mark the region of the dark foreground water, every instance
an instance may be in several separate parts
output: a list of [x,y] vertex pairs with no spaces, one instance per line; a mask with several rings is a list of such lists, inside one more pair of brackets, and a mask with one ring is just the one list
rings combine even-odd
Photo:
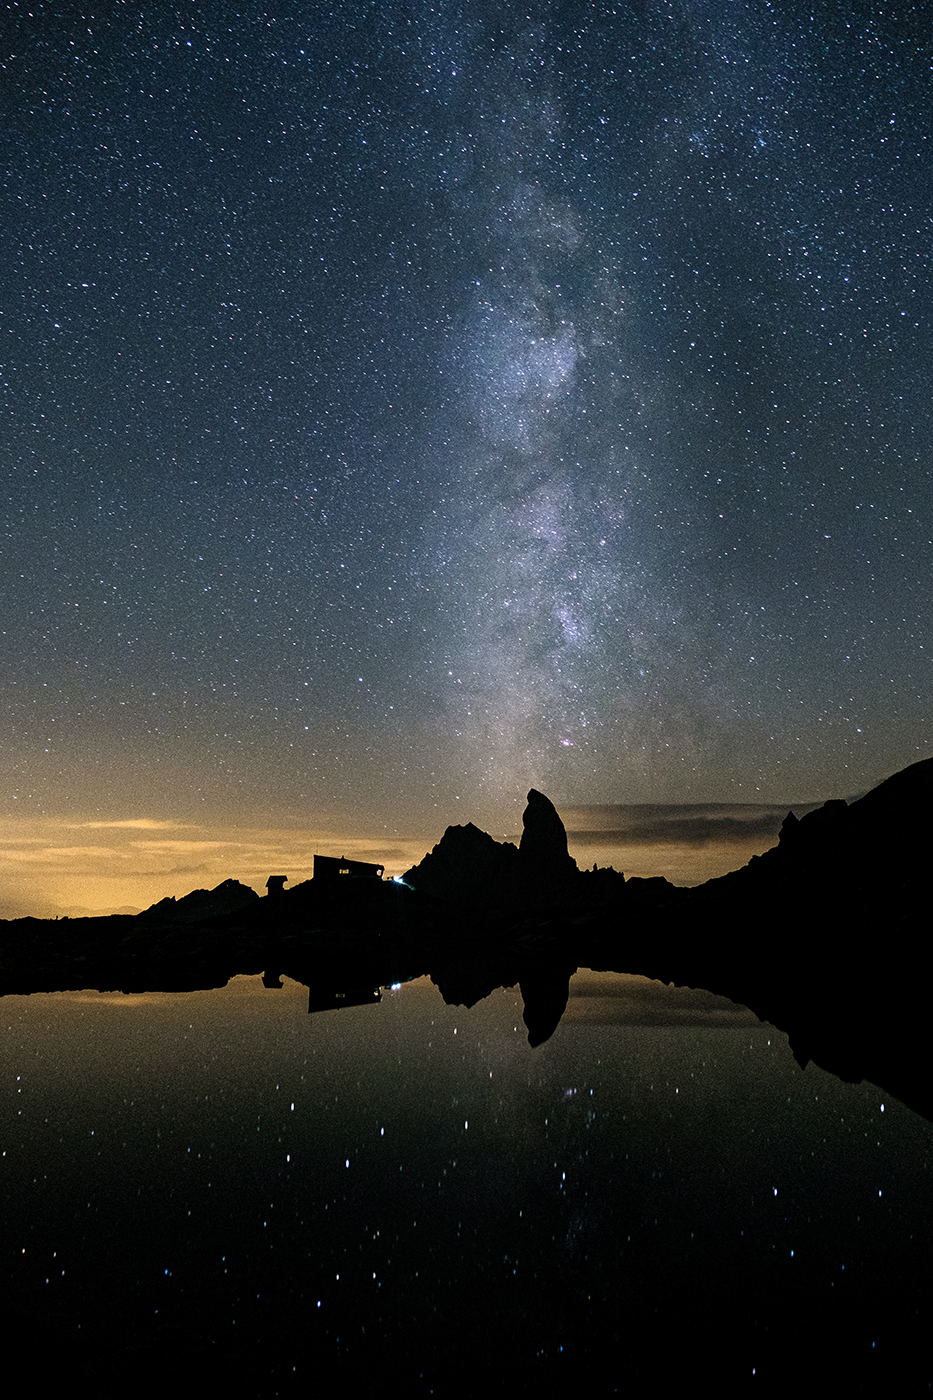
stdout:
[[528,1048],[518,991],[501,990],[470,1011],[446,1006],[427,979],[384,992],[381,1004],[308,1015],[305,987],[264,990],[258,978],[237,978],[223,991],[124,997],[87,992],[1,999],[0,1236],[7,1357],[25,1356],[34,1387],[90,1375],[98,1393],[199,1394],[212,1385],[234,1394],[338,1394],[349,1384],[400,1382],[408,1394],[542,1393],[645,1394],[671,1386],[755,1394],[821,1381],[838,1389],[914,1393],[933,1380],[930,1333],[933,1220],[933,1127],[870,1086],[846,1086],[813,1067],[800,1071],[782,1035],[729,1003],[634,978],[578,972],[565,1019],[544,1046]]

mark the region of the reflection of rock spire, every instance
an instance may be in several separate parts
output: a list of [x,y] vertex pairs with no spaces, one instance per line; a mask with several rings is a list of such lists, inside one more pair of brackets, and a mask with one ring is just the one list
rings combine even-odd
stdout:
[[553,1034],[566,1008],[569,997],[569,981],[577,969],[575,964],[569,961],[556,960],[552,963],[525,966],[520,975],[519,988],[524,1002],[523,1019],[528,1031],[529,1044],[533,1047],[540,1045]]

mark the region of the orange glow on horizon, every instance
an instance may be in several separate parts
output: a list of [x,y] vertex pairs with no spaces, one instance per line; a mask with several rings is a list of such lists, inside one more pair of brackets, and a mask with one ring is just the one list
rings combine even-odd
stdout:
[[[0,918],[73,916],[140,911],[167,895],[181,896],[196,888],[211,888],[231,877],[265,894],[265,881],[271,872],[288,873],[290,887],[312,877],[314,853],[382,863],[389,879],[416,864],[440,840],[442,830],[421,837],[270,825],[241,825],[115,815],[113,819],[69,817],[8,819],[0,824]],[[577,842],[570,832],[570,850],[581,869],[611,865],[628,876],[664,876],[676,884],[693,885],[738,868],[774,842],[750,839],[696,847],[676,842],[640,844],[634,836],[624,844]]]

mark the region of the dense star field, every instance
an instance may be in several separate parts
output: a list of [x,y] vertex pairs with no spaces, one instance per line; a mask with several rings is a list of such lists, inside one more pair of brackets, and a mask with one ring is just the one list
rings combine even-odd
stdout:
[[[208,2],[173,10],[147,1],[133,6],[7,5],[2,44],[2,543],[3,809],[14,824],[64,816],[167,830],[176,822],[323,826],[344,842],[381,832],[437,837],[447,821],[476,819],[513,833],[530,784],[562,804],[785,802],[851,795],[930,752],[931,444],[931,30],[925,5],[763,3],[287,4],[268,10]],[[87,830],[59,840],[64,868],[105,850]],[[206,853],[176,841],[180,890]]]

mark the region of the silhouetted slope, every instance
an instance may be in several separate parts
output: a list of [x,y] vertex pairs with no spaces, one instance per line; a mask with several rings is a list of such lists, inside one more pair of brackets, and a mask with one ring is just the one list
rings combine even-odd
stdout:
[[703,985],[739,1000],[786,1031],[801,1063],[811,1058],[848,1080],[873,1079],[929,1114],[933,1104],[930,1086],[925,982],[930,970],[930,845],[933,808],[933,760],[924,760],[891,777],[856,802],[831,801],[798,821],[789,813],[777,846],[737,871],[692,891],[697,927],[705,931],[705,945],[688,958],[692,978],[703,977]]

